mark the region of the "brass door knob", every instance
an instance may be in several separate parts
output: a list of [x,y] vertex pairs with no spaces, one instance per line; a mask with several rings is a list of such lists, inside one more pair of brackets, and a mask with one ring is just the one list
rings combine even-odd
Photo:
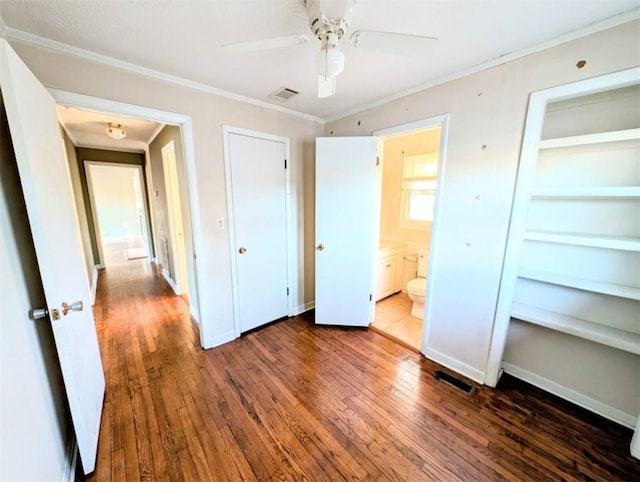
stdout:
[[324,250],[324,246],[323,244],[319,244],[316,249],[319,251],[320,251]]
[[247,251],[248,250],[244,247],[242,247],[239,249],[239,253],[241,254],[245,254]]

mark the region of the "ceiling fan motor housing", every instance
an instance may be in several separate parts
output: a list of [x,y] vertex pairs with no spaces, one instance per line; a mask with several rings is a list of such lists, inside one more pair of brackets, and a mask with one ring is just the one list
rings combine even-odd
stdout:
[[[310,29],[314,35],[323,42],[323,48],[325,48],[325,42],[327,42],[329,34],[333,34],[335,39],[335,45],[346,34],[353,7],[353,0],[344,0],[340,2],[332,1],[323,3],[322,0],[305,0],[305,2]],[[342,8],[333,8],[331,12],[325,11],[329,3],[332,5],[337,3],[344,6]]]

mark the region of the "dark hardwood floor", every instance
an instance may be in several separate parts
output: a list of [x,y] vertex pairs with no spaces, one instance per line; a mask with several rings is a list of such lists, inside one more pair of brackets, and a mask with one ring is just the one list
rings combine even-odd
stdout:
[[197,331],[190,320],[186,303],[173,293],[145,258],[112,266],[100,276],[95,313],[107,383],[96,470],[87,480],[106,481],[322,480],[625,480],[640,480],[640,462],[628,456],[631,432],[506,375],[497,390],[480,386],[469,396],[433,378],[440,366],[370,330],[314,326],[312,313],[275,323],[208,352],[199,348]]

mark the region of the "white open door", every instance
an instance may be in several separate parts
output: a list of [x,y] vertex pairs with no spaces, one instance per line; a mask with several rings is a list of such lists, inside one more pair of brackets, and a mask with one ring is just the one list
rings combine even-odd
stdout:
[[[69,174],[53,99],[4,40],[0,38],[0,87],[5,106],[46,300],[84,472],[89,473],[94,470],[105,385],[88,285],[82,259],[82,249]],[[71,310],[65,309],[65,302],[72,306]]]
[[342,138],[316,138],[316,242],[315,319],[317,324],[356,326],[369,326],[373,304],[373,273],[377,243],[376,223],[378,206],[377,197],[377,137],[346,137]]

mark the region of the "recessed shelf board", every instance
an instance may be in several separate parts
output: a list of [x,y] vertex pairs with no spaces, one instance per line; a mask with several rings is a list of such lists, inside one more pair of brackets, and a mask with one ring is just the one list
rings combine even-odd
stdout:
[[511,317],[578,337],[628,352],[640,355],[640,335],[638,334],[613,328],[577,318],[526,305],[521,303],[512,303]]
[[518,275],[519,277],[541,282],[563,286],[608,295],[634,300],[640,300],[640,288],[633,287],[597,281],[589,280],[582,278],[554,273],[546,271],[527,268],[520,268]]
[[604,199],[609,198],[640,198],[640,186],[615,186],[611,187],[564,187],[542,188],[536,188],[532,190],[532,198],[600,198]]
[[640,128],[626,130],[606,132],[560,138],[556,138],[541,140],[538,145],[539,149],[545,149],[585,145],[632,140],[640,140]]
[[564,233],[545,231],[538,231],[530,230],[525,232],[524,240],[540,241],[552,243],[567,244],[577,246],[581,246],[632,251],[636,252],[640,251],[640,238],[619,236],[592,235],[573,233]]

